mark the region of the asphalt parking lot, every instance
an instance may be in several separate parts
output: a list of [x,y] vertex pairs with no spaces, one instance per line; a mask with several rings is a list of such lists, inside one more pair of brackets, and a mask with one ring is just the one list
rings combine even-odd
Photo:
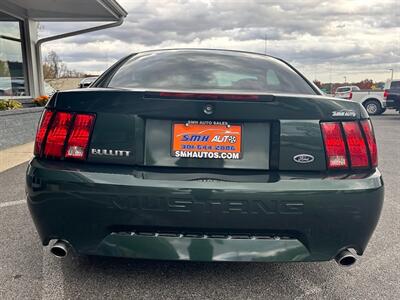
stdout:
[[43,249],[39,241],[24,200],[24,175],[26,164],[19,165],[0,174],[0,299],[104,299],[235,299],[322,299],[400,299],[400,147],[400,115],[393,112],[388,112],[373,119],[380,150],[380,168],[384,176],[386,187],[386,196],[380,222],[366,251],[354,267],[347,269],[337,266],[335,262],[275,264],[259,263],[203,263],[139,261],[125,259],[91,258],[70,256],[63,260],[51,256],[47,248]]

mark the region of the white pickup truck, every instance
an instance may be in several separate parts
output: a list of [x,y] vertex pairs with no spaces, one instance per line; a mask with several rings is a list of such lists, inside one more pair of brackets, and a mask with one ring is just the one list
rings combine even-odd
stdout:
[[337,88],[335,92],[335,97],[346,99],[357,102],[362,104],[370,115],[378,115],[383,113],[386,109],[386,99],[387,95],[384,91],[376,90],[361,90],[356,86],[343,86]]

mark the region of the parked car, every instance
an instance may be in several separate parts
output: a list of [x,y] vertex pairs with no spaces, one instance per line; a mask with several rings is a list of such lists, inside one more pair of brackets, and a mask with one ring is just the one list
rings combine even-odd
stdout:
[[378,169],[377,147],[370,119],[366,111],[359,103],[323,96],[317,87],[284,61],[255,53],[221,50],[180,49],[141,52],[122,59],[103,74],[90,88],[58,92],[50,100],[43,114],[36,137],[34,155],[27,169],[26,186],[28,205],[43,245],[51,245],[51,253],[63,258],[72,247],[77,254],[171,260],[214,261],[263,261],[272,262],[336,260],[340,265],[349,266],[355,262],[356,254],[362,255],[377,224],[383,203],[384,189],[381,174]]
[[387,104],[388,108],[393,108],[400,112],[400,80],[388,80],[385,85],[385,94],[387,98]]
[[90,84],[91,84],[98,78],[96,77],[87,77],[83,79],[82,79],[79,84],[79,88],[85,88],[90,86]]
[[351,92],[358,91],[361,89],[357,86],[342,86],[335,89],[334,97],[342,98],[345,99],[349,99]]
[[340,87],[336,89],[335,97],[343,98],[345,99],[354,101],[362,104],[370,115],[378,115],[383,113],[386,109],[386,95],[384,91],[376,90],[362,90],[355,86],[349,86],[347,87]]
[[[0,96],[24,96],[26,95],[26,91],[25,80],[22,78],[11,78],[7,77],[5,78],[0,78]],[[44,87],[45,95],[51,96],[55,91],[55,90],[51,85],[46,82],[44,82]]]
[[0,96],[25,96],[26,94],[26,88],[24,78],[18,77],[0,77]]
[[361,90],[359,91],[355,91],[351,93],[350,100],[357,102],[363,105],[367,111],[371,115],[377,115],[381,114],[386,111],[387,105],[386,95],[384,91],[376,90]]

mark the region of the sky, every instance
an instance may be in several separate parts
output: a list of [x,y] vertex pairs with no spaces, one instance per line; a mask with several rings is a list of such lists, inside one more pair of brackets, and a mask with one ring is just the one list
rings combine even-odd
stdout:
[[[218,0],[117,0],[129,14],[124,23],[118,27],[47,43],[43,47],[44,54],[51,50],[55,51],[69,68],[86,73],[99,74],[119,59],[131,53],[146,50],[168,48],[214,48],[242,50],[269,54],[284,59],[293,65],[311,80],[317,79],[323,82],[345,82],[355,82],[368,78],[377,81],[384,81],[392,75],[390,69],[394,69],[394,78],[400,78],[400,0],[333,0],[329,1],[297,0],[276,1],[272,0],[236,0],[232,1]],[[91,23],[41,23],[39,37],[52,35],[95,25]]]

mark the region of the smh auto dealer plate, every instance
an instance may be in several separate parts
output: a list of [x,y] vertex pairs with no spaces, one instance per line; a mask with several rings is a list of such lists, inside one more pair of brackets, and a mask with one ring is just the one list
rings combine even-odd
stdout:
[[242,147],[241,143],[242,125],[236,125],[226,123],[228,122],[210,121],[189,121],[187,122],[174,122],[172,126],[172,133],[171,154],[173,157],[184,158],[211,159],[230,159],[237,160],[242,158]]

